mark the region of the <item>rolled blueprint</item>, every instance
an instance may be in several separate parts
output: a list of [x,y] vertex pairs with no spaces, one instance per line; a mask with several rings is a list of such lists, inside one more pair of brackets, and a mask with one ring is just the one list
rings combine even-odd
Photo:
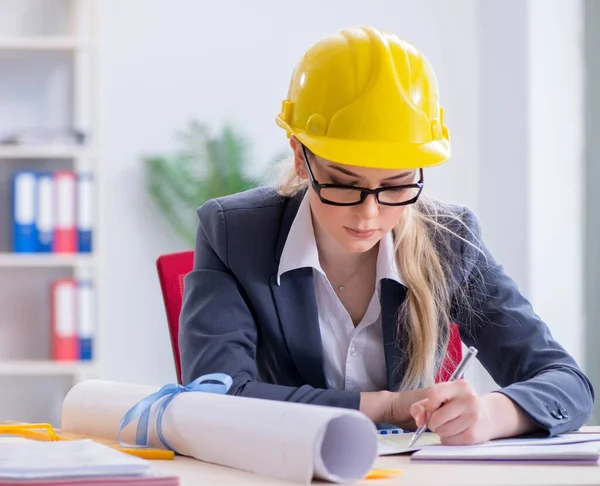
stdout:
[[[336,408],[191,391],[178,394],[167,406],[162,419],[162,432],[166,441],[177,453],[200,460],[262,475],[307,484],[313,477],[339,483],[355,482],[366,476],[377,457],[378,443],[376,428],[370,419],[358,411]],[[159,389],[155,387],[97,380],[88,380],[75,385],[63,401],[61,429],[65,432],[116,440],[120,421],[130,408]],[[156,405],[151,414],[148,436],[148,446],[164,448],[156,432]],[[137,421],[123,429],[119,438],[130,445],[135,443]]]

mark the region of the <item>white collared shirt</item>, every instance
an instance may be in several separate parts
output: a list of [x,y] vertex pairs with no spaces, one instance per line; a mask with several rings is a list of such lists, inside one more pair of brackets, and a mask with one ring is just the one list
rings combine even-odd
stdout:
[[319,325],[323,351],[325,376],[329,387],[340,390],[375,391],[387,389],[387,378],[383,343],[380,298],[380,283],[382,279],[392,279],[403,284],[395,263],[393,237],[390,231],[381,240],[379,246],[376,271],[376,289],[360,323],[355,327],[350,315],[339,299],[321,267],[315,237],[309,200],[305,195],[290,229],[281,257],[277,276],[279,284],[281,275],[289,271],[301,268],[313,268],[315,291],[318,310]]

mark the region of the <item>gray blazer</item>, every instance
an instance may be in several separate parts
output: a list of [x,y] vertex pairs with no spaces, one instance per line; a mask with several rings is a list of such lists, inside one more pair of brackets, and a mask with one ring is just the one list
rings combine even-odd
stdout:
[[[194,270],[185,277],[179,339],[183,383],[187,383],[204,374],[218,372],[229,374],[234,379],[229,394],[243,396],[359,409],[360,392],[328,389],[325,378],[312,268],[303,268],[283,274],[279,286],[276,279],[281,252],[303,195],[290,198],[278,196],[273,188],[261,188],[207,202],[198,211],[199,223],[196,240]],[[529,303],[478,239],[479,225],[473,213],[465,208],[454,207],[463,224],[447,219],[451,229],[483,250],[483,254],[459,238],[450,242],[449,251],[454,270],[453,285],[472,289],[468,311],[452,308],[453,322],[457,322],[463,343],[479,348],[478,358],[500,387],[499,391],[512,399],[550,436],[579,428],[590,418],[594,397],[593,387],[574,360],[552,337],[548,328],[533,311]],[[406,359],[396,343],[403,343],[405,330],[397,324],[397,312],[406,297],[407,288],[392,280],[382,280],[381,285],[382,323],[388,390],[397,390],[406,366]]]

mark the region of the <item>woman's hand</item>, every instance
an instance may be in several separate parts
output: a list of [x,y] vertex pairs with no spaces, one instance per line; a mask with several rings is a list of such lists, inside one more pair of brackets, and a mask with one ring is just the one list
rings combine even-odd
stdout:
[[428,428],[439,435],[443,444],[462,445],[482,443],[495,438],[515,436],[535,429],[534,424],[512,400],[500,393],[492,393],[479,396],[468,382],[462,379],[452,382],[440,383],[426,390],[427,397],[412,404],[410,410],[417,426],[424,424],[429,416]]
[[428,428],[439,435],[443,444],[472,444],[484,442],[490,439],[494,422],[484,400],[476,393],[468,382],[464,380],[459,380],[452,382],[440,383],[428,389],[426,398],[412,404],[410,411],[418,427],[424,424],[429,417]]
[[429,429],[440,435],[442,443],[461,445],[480,443],[496,438],[511,437],[534,431],[537,427],[518,405],[504,394],[493,392],[482,396],[478,395],[466,380],[458,380],[453,382],[439,383],[430,388],[393,392],[386,391],[361,393],[360,410],[375,422],[392,423],[406,430],[413,430],[423,424],[429,416]]
[[373,392],[361,392],[360,411],[376,422],[393,424],[406,430],[415,430],[416,426],[410,412],[411,405],[427,396],[427,389],[416,389],[398,392],[383,391]]

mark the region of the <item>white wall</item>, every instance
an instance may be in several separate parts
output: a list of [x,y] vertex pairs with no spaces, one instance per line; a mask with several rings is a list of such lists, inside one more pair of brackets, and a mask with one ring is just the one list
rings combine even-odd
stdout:
[[584,185],[583,181],[584,123],[583,76],[584,72],[582,18],[582,1],[536,0],[529,2],[529,95],[528,99],[530,144],[529,149],[529,213],[530,231],[528,268],[531,280],[531,298],[542,316],[546,318],[557,339],[583,364],[584,359],[583,250]]
[[527,211],[528,197],[528,147],[529,141],[528,118],[528,67],[529,53],[527,40],[528,32],[527,3],[520,0],[506,0],[502,2],[478,2],[478,45],[479,77],[478,117],[479,135],[478,142],[479,190],[478,197],[479,211],[485,239],[498,261],[502,263],[524,293],[529,293],[528,256],[528,240],[529,236]]
[[[584,84],[586,120],[585,127],[585,172],[584,176],[585,208],[585,228],[584,255],[585,261],[584,296],[585,302],[584,311],[586,322],[584,337],[586,368],[593,383],[600,383],[600,353],[598,353],[598,342],[600,342],[600,328],[597,324],[597,317],[600,313],[600,257],[600,219],[597,212],[600,207],[600,194],[597,190],[600,180],[600,88],[600,58],[597,54],[600,50],[600,3],[594,0],[583,0],[584,32],[585,77]],[[593,418],[595,424],[600,422],[600,400],[596,400]]]
[[584,142],[582,5],[580,1],[544,0],[506,0],[502,2],[483,2],[478,3],[479,47],[479,188],[478,203],[486,239],[498,260],[515,280],[536,311],[549,326],[556,339],[583,365],[583,341],[584,329],[582,276],[583,272],[582,241],[584,196],[582,178]]
[[194,117],[219,125],[225,120],[235,122],[253,142],[252,167],[260,174],[274,155],[287,147],[286,135],[273,123],[286,92],[292,67],[305,49],[320,37],[345,26],[370,24],[394,31],[424,51],[436,70],[453,142],[453,162],[427,173],[427,189],[438,197],[468,205],[477,210],[478,134],[478,63],[475,1],[448,2],[441,0],[425,2],[403,1],[304,1],[300,6],[278,1],[174,2],[166,0],[103,0],[101,8],[103,194],[102,223],[106,266],[104,291],[106,328],[104,342],[108,354],[106,378],[156,384],[174,380],[174,370],[161,297],[153,262],[159,254],[183,248],[145,194],[142,181],[141,154],[174,149],[173,133]]

